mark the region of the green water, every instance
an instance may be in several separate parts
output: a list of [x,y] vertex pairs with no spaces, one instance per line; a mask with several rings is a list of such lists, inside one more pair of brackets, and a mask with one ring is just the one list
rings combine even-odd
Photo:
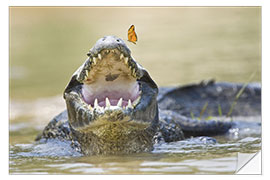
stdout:
[[227,135],[214,137],[218,141],[215,144],[210,138],[209,142],[199,138],[192,138],[177,142],[155,144],[153,152],[121,156],[98,156],[84,157],[80,154],[70,147],[70,143],[52,140],[47,143],[38,143],[34,141],[37,135],[42,132],[43,128],[54,115],[63,110],[65,106],[61,96],[55,96],[55,97],[39,99],[30,101],[11,101],[10,105],[11,111],[10,116],[12,120],[10,124],[9,169],[11,174],[109,174],[232,174],[236,172],[238,161],[238,152],[250,154],[258,152],[261,148],[261,117],[242,117],[234,118],[233,121],[240,122],[237,126],[231,129]]
[[[39,173],[62,174],[66,173],[81,174],[169,174],[173,173],[190,174],[230,174],[235,172],[237,159],[237,152],[254,153],[260,149],[260,132],[254,133],[253,129],[259,127],[249,127],[249,133],[239,134],[232,132],[232,137],[217,137],[218,144],[209,146],[203,145],[196,146],[195,140],[159,145],[153,152],[119,157],[115,156],[98,157],[62,156],[54,156],[49,152],[44,152],[44,147],[37,145],[33,145],[35,137],[51,119],[66,107],[61,95],[73,72],[85,61],[87,52],[97,40],[105,35],[115,35],[127,40],[127,28],[132,24],[135,25],[139,40],[136,46],[127,42],[132,52],[132,56],[149,71],[154,80],[161,86],[178,85],[196,82],[206,79],[214,78],[218,81],[246,82],[252,73],[257,72],[252,81],[261,82],[261,9],[257,7],[253,8],[131,8],[26,8],[10,7],[10,80],[10,127],[10,174],[23,173],[32,174]],[[254,122],[260,122],[260,117],[255,117]]]
[[257,72],[253,81],[261,81],[261,8],[255,8],[103,8],[18,8],[12,7],[10,12],[10,98],[26,99],[57,95],[62,93],[72,74],[87,58],[86,54],[98,39],[106,35],[115,35],[127,41],[127,30],[131,24],[135,24],[139,42],[135,45],[126,41],[132,52],[133,57],[148,70],[152,77],[160,86],[184,84],[214,78],[220,81],[245,82],[253,72]]
[[[161,143],[154,146],[154,150],[149,153],[144,153],[121,156],[95,156],[85,157],[71,149],[68,143],[53,140],[44,144],[34,143],[33,140],[40,131],[36,128],[21,127],[21,124],[14,124],[10,133],[11,140],[10,147],[10,173],[13,174],[233,174],[237,171],[239,161],[238,156],[238,152],[249,154],[257,153],[261,148],[260,126],[252,126],[239,131],[235,128],[227,136],[215,137],[219,143],[214,143],[211,141],[204,141],[198,138],[187,139],[183,141],[168,143]],[[257,117],[253,121],[259,122],[261,118]]]

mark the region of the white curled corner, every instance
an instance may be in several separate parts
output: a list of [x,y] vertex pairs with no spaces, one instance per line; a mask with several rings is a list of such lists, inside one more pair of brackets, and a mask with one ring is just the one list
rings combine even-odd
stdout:
[[251,153],[238,153],[237,165],[236,174],[262,174],[261,165],[261,151],[258,151],[260,152],[249,154]]

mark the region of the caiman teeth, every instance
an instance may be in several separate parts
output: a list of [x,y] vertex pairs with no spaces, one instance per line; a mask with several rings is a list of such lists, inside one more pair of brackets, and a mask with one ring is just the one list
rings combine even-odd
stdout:
[[120,98],[117,104],[117,106],[122,107],[122,98]]
[[121,52],[120,59],[123,59],[124,57],[124,56]]
[[140,96],[135,100],[134,100],[132,104],[133,104],[133,108],[134,107],[139,103],[141,97]]
[[124,62],[127,66],[128,64],[128,57],[125,57],[124,60]]
[[93,57],[93,62],[95,66],[97,62],[95,57]]
[[90,105],[87,107],[91,110],[89,111],[93,111],[93,109],[91,105]]
[[133,76],[136,76],[136,71],[134,67],[133,72]]
[[106,100],[106,107],[110,108],[111,105],[109,100],[106,96],[105,102]]
[[128,104],[126,108],[133,108],[132,103],[131,105],[131,100],[129,98],[128,103]]
[[84,78],[84,81],[87,81],[88,77],[88,76],[87,74]]
[[123,104],[123,98],[120,98],[117,103],[117,105],[111,105],[110,101],[108,97],[105,98],[105,106],[99,106],[98,101],[97,97],[96,99],[95,97],[94,104],[95,105],[90,105],[89,103],[88,108],[91,112],[92,112],[96,111],[100,113],[103,113],[108,110],[112,110],[119,109],[119,108],[123,110],[128,109],[134,109],[135,107],[139,102],[141,97],[139,96],[137,99],[132,102],[130,98],[126,106],[122,106]]
[[96,98],[94,102],[94,108],[98,108],[99,107],[98,103],[98,99]]
[[99,52],[98,57],[101,61],[102,57],[100,53]]

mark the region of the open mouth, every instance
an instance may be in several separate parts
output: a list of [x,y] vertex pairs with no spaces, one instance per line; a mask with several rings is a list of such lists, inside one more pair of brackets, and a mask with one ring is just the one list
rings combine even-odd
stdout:
[[93,111],[104,111],[108,109],[122,109],[124,110],[129,108],[133,109],[140,101],[141,95],[140,84],[138,80],[141,76],[141,70],[137,63],[133,61],[130,57],[124,55],[119,49],[115,48],[116,49],[108,49],[100,51],[96,56],[90,57],[90,62],[91,64],[88,69],[85,69],[83,80],[82,79],[83,84],[81,93],[84,101],[88,104],[89,109]]
[[84,63],[73,75],[69,83],[64,92],[69,118],[69,122],[72,128],[80,131],[83,129],[87,131],[97,123],[100,124],[105,124],[113,122],[118,122],[123,123],[127,121],[140,124],[140,125],[146,123],[150,126],[154,122],[158,121],[158,115],[156,97],[158,93],[158,89],[156,84],[151,78],[147,71],[134,60],[131,56],[130,51],[122,39],[112,36],[107,36],[98,40],[88,54],[89,58]]
[[116,152],[122,151],[127,153],[144,151],[152,148],[152,138],[156,131],[158,123],[158,107],[156,99],[159,89],[146,70],[139,65],[131,56],[130,51],[122,39],[112,36],[105,36],[97,41],[87,54],[89,57],[77,71],[72,76],[70,81],[64,91],[64,96],[67,108],[69,125],[74,136],[82,146],[82,150],[87,154],[91,154],[91,152],[102,153],[115,151]]

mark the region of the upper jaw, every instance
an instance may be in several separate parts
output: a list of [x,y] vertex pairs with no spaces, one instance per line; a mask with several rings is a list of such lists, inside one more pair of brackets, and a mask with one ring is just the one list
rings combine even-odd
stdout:
[[[89,58],[86,61],[73,75],[64,92],[64,97],[66,102],[69,122],[72,132],[75,138],[81,145],[82,151],[86,154],[104,153],[125,152],[138,152],[152,149],[152,138],[157,128],[158,122],[158,108],[156,98],[158,91],[157,85],[151,78],[146,70],[144,69],[131,57],[130,52],[122,40],[117,41],[117,37],[109,37],[100,39],[88,54]],[[119,90],[118,87],[139,96],[135,96],[133,101],[126,104],[124,108],[119,106],[115,106],[105,98],[105,106],[88,98],[94,96],[102,90],[106,94],[107,89]],[[120,149],[114,150],[116,144],[119,145]],[[113,72],[108,76],[107,70]],[[106,64],[110,59],[112,63]],[[125,94],[123,99],[127,97]],[[133,100],[133,96],[129,97]],[[121,70],[121,73],[116,72]],[[101,86],[104,84],[108,86]]]
[[102,110],[102,108],[113,106],[112,108],[120,107],[124,106],[126,108],[133,108],[139,100],[141,92],[140,87],[139,79],[143,76],[143,68],[130,56],[124,56],[122,52],[117,48],[113,49],[100,49],[96,56],[90,56],[86,62],[84,66],[79,73],[76,79],[82,83],[82,92],[83,98],[89,105],[95,108]]
[[94,67],[102,60],[106,57],[110,55],[115,56],[116,59],[119,59],[119,62],[121,62],[129,68],[130,74],[132,76],[138,80],[139,79],[144,75],[144,68],[133,59],[130,54],[124,54],[123,51],[118,48],[112,48],[114,49],[107,48],[103,48],[98,51],[92,52],[92,50],[90,50],[91,55],[90,53],[89,57],[84,64],[79,70],[79,72],[75,72],[78,74],[77,79],[80,83],[85,83],[89,74]]
[[77,81],[82,84],[82,92],[83,98],[87,104],[89,104],[90,109],[94,108],[104,112],[104,108],[110,108],[114,109],[118,107],[133,108],[138,102],[141,94],[139,80],[144,74],[144,69],[131,57],[130,52],[128,48],[122,40],[116,37],[111,36],[107,36],[97,41],[96,45],[90,50],[88,54],[89,58],[87,60],[77,73]]
[[[158,90],[156,85],[144,68],[143,68],[131,57],[130,52],[124,43],[117,44],[113,43],[107,43],[110,45],[105,45],[101,43],[102,39],[100,39],[94,47],[90,51],[88,54],[89,57],[86,61],[74,74],[70,82],[65,90],[64,96],[67,104],[70,122],[73,127],[81,127],[85,128],[91,121],[96,120],[107,114],[114,112],[118,112],[132,119],[138,119],[143,122],[150,122],[156,114],[155,106],[150,106],[151,103],[155,104],[156,102],[155,98]],[[122,105],[121,107],[120,97],[114,105],[111,101],[111,98],[103,98],[103,105],[99,104],[100,100],[96,100],[95,93],[100,92],[99,85],[101,83],[107,83],[106,76],[107,74],[106,69],[111,70],[109,66],[116,67],[121,67],[122,73],[114,81],[114,73],[109,76],[109,80],[112,84],[105,86],[111,89],[118,90],[117,87],[130,90],[130,92],[135,91],[135,96],[128,99],[123,97],[122,101]],[[117,82],[118,80],[122,81],[127,80],[120,85],[116,83],[117,86],[113,86],[113,82]],[[108,37],[110,41],[115,40],[115,38]],[[117,71],[117,69],[113,69],[113,72]],[[111,62],[106,65],[105,62]],[[118,66],[114,64],[119,63]],[[126,99],[126,105],[124,102]]]
[[105,49],[108,50],[117,49],[122,52],[124,56],[129,57],[131,53],[131,52],[122,39],[119,38],[115,36],[105,36],[97,41],[94,47],[90,49],[89,53],[87,55],[90,57],[96,57],[101,51]]

